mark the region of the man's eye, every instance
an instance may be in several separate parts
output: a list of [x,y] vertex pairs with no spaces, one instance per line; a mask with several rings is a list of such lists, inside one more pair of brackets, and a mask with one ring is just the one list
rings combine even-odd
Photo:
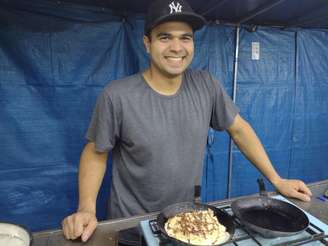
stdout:
[[159,38],[161,39],[159,40],[164,41],[168,41],[170,39],[166,36],[163,36]]
[[181,40],[186,41],[191,41],[192,39],[192,37],[186,36],[181,38],[183,39]]

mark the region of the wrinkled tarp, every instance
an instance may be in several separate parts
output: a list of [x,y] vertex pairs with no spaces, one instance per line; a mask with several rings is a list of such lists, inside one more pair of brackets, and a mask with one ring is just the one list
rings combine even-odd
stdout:
[[[78,200],[77,177],[79,157],[85,141],[84,137],[97,96],[103,87],[112,80],[132,74],[148,67],[148,58],[142,43],[143,27],[143,17],[132,15],[127,18],[116,16],[110,11],[96,8],[81,8],[70,4],[35,1],[18,5],[9,2],[0,7],[0,173],[0,196],[1,220],[22,224],[34,231],[60,227],[61,219],[76,210]],[[327,31],[317,30],[282,30],[271,28],[260,28],[254,33],[241,28],[236,104],[240,107],[242,116],[251,123],[264,144],[273,163],[283,177],[301,178],[308,182],[327,178],[328,158],[328,109],[328,66]],[[198,69],[206,69],[222,82],[228,93],[232,95],[235,42],[235,28],[213,24],[196,33],[195,57],[191,67]],[[224,198],[226,193],[229,141],[228,134],[209,130],[209,143],[204,161],[204,171],[201,197],[206,201]],[[236,196],[257,192],[256,179],[260,175],[240,153],[238,149],[233,148],[233,175],[232,194]],[[110,160],[109,168],[98,199],[98,219],[105,219],[110,180]],[[251,42],[260,42],[260,60],[251,60]]]
[[[304,30],[292,31],[268,28],[261,28],[254,32],[249,32],[244,29],[241,31],[238,73],[237,105],[241,108],[241,113],[251,124],[262,141],[274,165],[282,176],[292,178],[300,178],[307,182],[313,182],[327,178],[328,162],[328,116],[328,102],[327,98],[328,82],[328,49],[326,44],[328,40],[328,31]],[[252,166],[247,165],[248,161],[235,149],[233,155],[233,176],[232,195],[248,194],[256,191],[257,188],[253,177],[258,177],[258,173]],[[251,42],[260,42],[260,60],[251,60]]]

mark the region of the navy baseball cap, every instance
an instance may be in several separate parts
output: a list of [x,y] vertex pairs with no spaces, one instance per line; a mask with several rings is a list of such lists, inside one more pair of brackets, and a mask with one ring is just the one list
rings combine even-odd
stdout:
[[148,35],[152,29],[158,25],[168,21],[180,21],[188,23],[193,29],[195,31],[203,27],[206,21],[202,16],[195,13],[188,3],[184,0],[157,0],[149,6],[145,22],[144,31],[145,35]]

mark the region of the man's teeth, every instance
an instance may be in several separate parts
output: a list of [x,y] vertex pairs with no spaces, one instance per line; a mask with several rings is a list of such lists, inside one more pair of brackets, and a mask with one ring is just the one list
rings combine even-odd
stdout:
[[173,60],[177,61],[182,60],[182,57],[167,57],[167,59]]

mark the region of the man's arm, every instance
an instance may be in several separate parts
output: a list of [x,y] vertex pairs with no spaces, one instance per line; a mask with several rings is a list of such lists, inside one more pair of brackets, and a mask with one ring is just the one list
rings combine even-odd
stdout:
[[269,179],[269,180],[276,188],[283,195],[300,199],[304,201],[310,201],[311,192],[308,188],[302,181],[298,180],[290,180],[281,178],[275,170],[272,165],[261,143],[256,134],[250,125],[239,115],[237,115],[234,120],[233,124],[227,130],[230,135],[238,147],[249,161],[265,176]]
[[106,169],[108,154],[107,152],[102,153],[95,151],[95,145],[93,142],[89,142],[85,147],[81,155],[79,170],[79,206],[77,212],[65,218],[62,223],[63,230],[64,234],[67,239],[75,239],[81,236],[82,241],[87,241],[90,236],[91,236],[97,225],[96,212],[96,200]]

